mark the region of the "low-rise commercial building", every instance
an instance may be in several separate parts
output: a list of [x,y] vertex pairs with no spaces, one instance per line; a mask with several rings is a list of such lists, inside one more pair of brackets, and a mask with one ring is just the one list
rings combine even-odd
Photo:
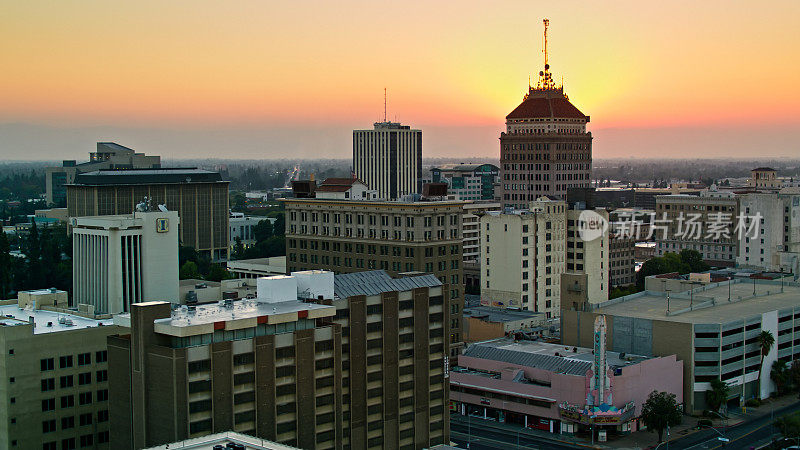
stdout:
[[443,182],[447,183],[448,195],[457,200],[488,201],[499,200],[499,192],[495,195],[495,188],[500,185],[499,167],[492,164],[460,164],[445,164],[430,169],[433,183]]
[[240,260],[230,261],[226,263],[228,271],[238,278],[242,278],[253,279],[265,276],[281,275],[287,273],[286,260],[286,256],[275,256],[277,257],[260,258]]
[[463,320],[464,338],[466,343],[496,339],[522,332],[527,337],[534,337],[546,334],[547,320],[545,314],[525,310],[505,309],[483,306],[464,307],[464,316]]
[[[795,345],[795,337],[800,338],[800,307],[797,303],[800,287],[797,283],[752,278],[719,282],[697,283],[681,290],[659,292],[650,290],[596,304],[588,304],[577,299],[578,294],[563,292],[571,301],[565,303],[561,315],[562,343],[571,346],[589,345],[593,340],[593,321],[599,316],[605,316],[609,329],[607,340],[609,349],[618,352],[655,356],[676,355],[683,364],[683,395],[686,412],[697,412],[708,408],[707,393],[712,379],[721,379],[731,386],[731,402],[735,404],[750,398],[766,398],[776,389],[769,376],[772,363],[779,358],[788,362],[800,358],[800,345]],[[758,336],[763,331],[769,331],[775,339],[775,344],[765,356],[762,365]],[[761,376],[760,392],[758,378],[760,369]]]
[[471,344],[459,358],[458,365],[452,369],[450,381],[451,409],[458,413],[487,418],[554,433],[575,433],[581,431],[595,431],[601,440],[608,434],[625,434],[643,428],[638,418],[649,393],[656,387],[660,390],[676,394],[678,402],[682,402],[682,363],[673,356],[651,357],[608,351],[603,344],[604,331],[598,331],[597,345],[592,348],[569,346],[532,341],[519,341],[504,339]]
[[20,292],[18,300],[0,301],[0,448],[48,449],[65,448],[87,448],[108,449],[110,437],[108,371],[106,345],[106,336],[120,332],[109,318],[100,320],[74,309],[67,309],[67,292],[51,289]]

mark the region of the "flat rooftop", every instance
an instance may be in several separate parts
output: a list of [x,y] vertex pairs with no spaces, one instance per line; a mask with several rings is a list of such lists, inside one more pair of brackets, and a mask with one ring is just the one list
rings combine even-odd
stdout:
[[[335,307],[313,303],[308,303],[298,300],[291,300],[273,303],[259,302],[254,299],[246,299],[231,302],[227,306],[223,302],[212,304],[197,305],[193,311],[189,311],[188,306],[173,310],[171,318],[159,319],[154,322],[173,326],[182,327],[209,324],[213,324],[217,322],[229,322],[237,320],[264,317],[275,317],[295,313],[308,312],[308,318],[325,317],[335,315]],[[316,311],[322,314],[311,314]]]
[[13,326],[28,325],[30,317],[33,317],[34,324],[33,333],[40,334],[74,330],[79,329],[114,325],[113,320],[109,318],[100,320],[87,318],[71,314],[45,310],[23,309],[19,308],[16,302],[12,304],[0,305],[0,326]]
[[186,440],[149,448],[147,450],[183,449],[204,450],[212,450],[216,444],[224,447],[230,443],[243,445],[246,450],[295,450],[298,448],[285,445],[239,433],[229,431]]
[[88,185],[92,186],[105,185],[167,184],[228,182],[222,180],[220,173],[196,168],[162,168],[158,169],[133,169],[111,170],[100,170],[83,173],[76,175],[74,185]]
[[[594,307],[592,312],[624,317],[630,317],[687,323],[708,323],[721,324],[771,311],[800,306],[800,287],[795,283],[784,282],[784,292],[780,292],[780,282],[757,280],[755,285],[757,297],[753,298],[753,281],[748,279],[736,279],[730,286],[730,294],[732,301],[728,302],[729,282],[715,283],[694,289],[692,302],[688,290],[684,292],[671,292],[669,304],[671,315],[666,315],[667,305],[666,293],[661,292],[647,291],[604,302]],[[691,302],[694,309],[689,310]]]
[[484,306],[465,306],[463,310],[464,317],[469,317],[480,318],[489,322],[507,322],[540,318],[546,317],[544,313],[525,310],[515,310]]
[[[594,359],[593,349],[589,348],[568,346],[537,341],[518,341],[504,338],[495,340],[476,343],[469,345],[463,354],[464,356],[498,361],[561,373],[583,376],[592,367]],[[606,351],[606,363],[612,368],[629,366],[651,358],[645,356],[625,354],[625,358],[620,358],[619,352]]]

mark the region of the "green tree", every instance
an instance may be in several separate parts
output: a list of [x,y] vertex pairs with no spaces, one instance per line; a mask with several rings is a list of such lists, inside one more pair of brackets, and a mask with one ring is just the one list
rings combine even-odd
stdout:
[[219,282],[225,279],[233,278],[232,274],[220,265],[215,263],[210,265],[209,273],[206,277],[206,280]]
[[7,299],[11,293],[12,287],[12,265],[9,241],[4,231],[0,230],[0,299]]
[[196,263],[192,261],[187,261],[180,267],[179,274],[179,279],[200,279],[201,277]]
[[238,212],[246,212],[247,210],[246,197],[243,193],[239,192],[233,192],[231,196],[230,202],[232,210]]
[[792,389],[800,389],[800,360],[794,360],[791,366],[788,371],[789,375],[790,384]]
[[198,255],[196,250],[190,246],[179,245],[179,266],[182,267],[187,261],[191,261],[197,263],[198,259]]
[[274,235],[273,224],[268,220],[264,219],[259,221],[253,228],[253,235],[256,241],[259,242],[268,239]]
[[761,378],[763,366],[764,359],[766,355],[770,352],[774,344],[775,339],[771,332],[767,330],[762,330],[762,332],[758,335],[757,340],[758,345],[760,349],[760,363],[758,373],[758,383],[759,389],[758,394],[760,398],[761,392],[762,380]]
[[714,379],[710,381],[711,389],[706,392],[707,402],[711,408],[711,411],[718,412],[721,406],[727,401],[730,394],[730,386],[725,382],[720,379]]
[[774,422],[775,425],[780,431],[783,436],[789,438],[795,438],[800,436],[800,414],[796,413],[781,417]]
[[276,217],[276,221],[273,225],[273,234],[277,236],[283,236],[285,233],[285,214],[286,213],[282,212]]
[[658,433],[658,443],[662,442],[663,432],[666,428],[680,424],[682,419],[682,415],[674,393],[660,392],[653,390],[649,395],[642,408],[641,419],[649,429]]
[[702,256],[698,251],[689,249],[682,249],[679,255],[681,262],[689,266],[689,271],[694,272],[704,272],[710,269],[710,267],[704,260],[703,262]]
[[238,236],[234,240],[235,242],[231,256],[231,259],[235,260],[238,259],[242,259],[244,254],[245,249],[242,243],[242,239]]

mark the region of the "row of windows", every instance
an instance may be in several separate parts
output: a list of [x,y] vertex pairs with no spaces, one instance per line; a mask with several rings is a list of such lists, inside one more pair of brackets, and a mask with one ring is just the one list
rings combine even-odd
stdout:
[[[90,351],[86,353],[77,354],[77,365],[80,366],[90,365],[92,362],[92,355]],[[55,369],[55,358],[46,358],[40,360],[41,371],[49,371]],[[64,369],[73,367],[73,355],[67,355],[59,357],[59,368]],[[107,350],[95,352],[95,359],[96,363],[103,363],[107,361]]]

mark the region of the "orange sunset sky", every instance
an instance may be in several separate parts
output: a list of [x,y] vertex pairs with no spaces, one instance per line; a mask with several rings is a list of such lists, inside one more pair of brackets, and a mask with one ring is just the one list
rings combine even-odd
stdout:
[[165,157],[275,158],[350,157],[352,128],[368,128],[383,115],[383,87],[389,88],[389,118],[423,129],[425,157],[497,157],[505,116],[520,102],[531,76],[542,66],[542,18],[550,18],[550,65],[556,79],[562,79],[572,102],[591,118],[595,157],[700,157],[800,156],[800,30],[799,1],[546,2],[542,1],[318,1],[134,1],[4,1],[0,7],[0,160],[85,158],[97,140],[110,140]]

